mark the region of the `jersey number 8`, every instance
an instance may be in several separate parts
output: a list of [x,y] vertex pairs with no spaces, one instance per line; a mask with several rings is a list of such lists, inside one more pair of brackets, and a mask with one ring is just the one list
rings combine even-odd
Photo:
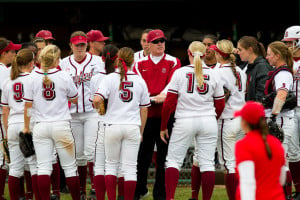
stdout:
[[48,101],[53,101],[51,100],[55,99],[56,95],[54,88],[55,90],[55,86],[53,82],[51,84],[47,86],[48,85],[43,84],[43,97]]

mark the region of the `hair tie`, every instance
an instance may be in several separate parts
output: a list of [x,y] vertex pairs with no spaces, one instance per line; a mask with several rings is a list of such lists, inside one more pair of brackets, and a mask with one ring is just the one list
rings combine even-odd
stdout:
[[197,51],[193,53],[192,52],[192,56],[196,56],[197,55],[201,57],[203,56],[203,53],[198,51]]
[[125,62],[122,58],[119,58],[119,59],[122,63],[124,69],[125,75],[124,73],[125,77],[125,81],[127,81],[127,70],[128,72],[127,66]]
[[46,72],[44,72],[44,74],[46,77],[48,73]]

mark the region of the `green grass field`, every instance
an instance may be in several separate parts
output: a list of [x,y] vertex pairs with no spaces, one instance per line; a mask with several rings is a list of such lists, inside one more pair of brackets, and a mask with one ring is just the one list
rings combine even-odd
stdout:
[[[186,186],[179,186],[176,191],[175,198],[175,199],[180,200],[188,200],[190,197],[191,199],[191,191],[190,187]],[[227,196],[224,186],[215,186],[215,188],[213,194],[212,200],[224,200],[228,199]],[[61,200],[71,200],[71,198],[70,194],[61,194]],[[6,184],[5,193],[5,198],[8,200],[10,199],[8,193],[8,187]],[[145,198],[145,200],[153,200],[151,191],[149,197]],[[87,185],[87,193],[88,193],[90,189],[90,185]],[[152,185],[149,185],[149,190],[152,191]],[[199,199],[201,199],[201,193],[199,196]]]

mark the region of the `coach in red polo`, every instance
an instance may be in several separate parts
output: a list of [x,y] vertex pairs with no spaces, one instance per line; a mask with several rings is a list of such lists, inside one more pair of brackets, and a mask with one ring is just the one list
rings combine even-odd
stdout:
[[[164,167],[167,151],[167,146],[160,138],[160,126],[162,105],[166,97],[167,90],[167,86],[175,70],[181,66],[179,59],[165,53],[165,48],[166,38],[162,30],[157,29],[149,32],[147,38],[147,42],[149,43],[150,55],[147,56],[135,63],[134,71],[144,79],[147,85],[150,95],[152,103],[149,108],[147,122],[144,130],[143,139],[141,143],[138,156],[137,177],[137,184],[136,188],[135,199],[139,199],[149,194],[147,187],[147,181],[148,169],[150,165],[155,143],[157,146],[157,161],[156,176],[153,191],[153,196],[154,200],[165,200],[165,171]],[[170,132],[172,123],[170,121],[168,129]]]

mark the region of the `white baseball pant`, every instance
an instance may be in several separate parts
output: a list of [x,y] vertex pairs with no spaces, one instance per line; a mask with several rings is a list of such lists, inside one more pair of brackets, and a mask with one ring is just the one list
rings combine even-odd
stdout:
[[38,171],[38,175],[51,175],[52,169],[52,162],[53,148],[56,148],[58,154],[60,158],[60,162],[63,169],[66,177],[70,177],[77,176],[77,169],[75,155],[75,147],[73,135],[72,135],[69,121],[56,121],[54,122],[42,122],[36,123],[33,129],[33,141],[35,149],[37,161]]
[[99,122],[99,128],[97,136],[96,146],[95,151],[94,173],[95,176],[100,175],[104,175],[105,169],[105,158],[104,141],[104,124],[103,122]]
[[10,156],[9,173],[10,176],[13,176],[19,178],[24,175],[25,163],[28,165],[31,175],[33,175],[37,174],[37,166],[36,159],[35,155],[25,158],[22,153],[19,146],[19,135],[20,131],[24,128],[24,123],[13,123],[15,124],[10,124],[8,127],[7,133],[8,137],[8,144]]
[[227,173],[235,173],[235,153],[234,155],[235,144],[237,140],[237,135],[242,135],[241,125],[241,119],[239,118],[234,118],[232,119],[222,119],[218,120],[218,142],[217,146],[219,161],[222,167],[226,169]]
[[[1,113],[0,115],[0,141],[7,136],[6,135],[6,134],[3,121],[3,117]],[[0,150],[0,168],[3,169],[8,169],[8,165],[6,161],[5,160],[4,154],[3,151]]]
[[98,115],[99,114],[94,111],[87,113],[76,113],[72,114],[71,126],[73,135],[75,140],[77,165],[80,166],[85,166],[87,165],[87,161],[92,162],[94,161],[95,149],[96,142],[97,138],[98,126]]
[[105,158],[106,156],[105,165],[105,175],[111,175],[118,176],[119,165],[121,165],[121,170],[125,181],[137,181],[137,158],[140,142],[141,135],[140,134],[140,126],[136,125],[107,125],[106,123],[105,128],[104,138],[105,152]]
[[197,159],[199,162],[200,172],[211,171],[215,171],[214,162],[214,156],[217,143],[217,134],[218,130],[216,118],[215,116],[202,116],[204,117],[182,118],[176,119],[172,133],[169,143],[168,152],[166,160],[166,168],[172,167],[180,170],[184,160],[187,150],[192,142],[195,137],[197,149],[196,151]]

